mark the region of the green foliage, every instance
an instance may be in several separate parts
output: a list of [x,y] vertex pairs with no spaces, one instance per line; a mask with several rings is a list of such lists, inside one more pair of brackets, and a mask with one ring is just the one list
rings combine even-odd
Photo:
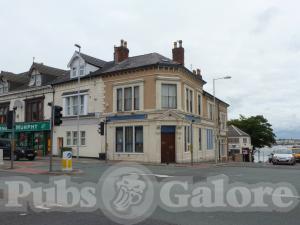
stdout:
[[241,114],[239,119],[235,119],[228,121],[228,125],[233,125],[237,127],[250,135],[253,147],[256,148],[260,148],[266,146],[270,146],[275,143],[275,139],[276,135],[273,132],[272,126],[268,121],[268,120],[261,115],[254,116],[248,117],[248,118],[242,115]]

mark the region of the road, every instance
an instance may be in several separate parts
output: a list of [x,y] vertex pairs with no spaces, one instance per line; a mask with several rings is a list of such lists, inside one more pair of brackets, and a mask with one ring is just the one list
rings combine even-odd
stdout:
[[[300,189],[300,166],[274,166],[270,165],[266,166],[250,166],[244,167],[237,165],[230,165],[216,166],[208,164],[204,164],[194,167],[179,167],[172,165],[167,166],[151,165],[146,166],[157,179],[158,181],[163,182],[166,177],[178,178],[182,180],[192,177],[194,182],[205,181],[207,177],[215,176],[223,174],[229,177],[230,183],[235,182],[242,182],[248,184],[255,184],[261,182],[268,182],[273,183],[286,182],[292,184],[298,192]],[[150,217],[137,224],[158,224],[207,225],[234,225],[238,224],[245,225],[260,224],[281,225],[286,224],[293,225],[299,224],[300,218],[300,206],[299,204],[291,211],[282,213],[274,212],[236,212],[232,211],[226,212],[191,212],[191,211],[171,213],[163,209],[158,206]],[[51,225],[81,225],[104,224],[102,225],[117,224],[109,219],[99,210],[92,212],[49,212],[45,209],[38,213],[33,211],[23,212],[0,212],[0,224],[3,225]],[[101,175],[112,165],[90,160],[81,160],[80,164],[75,162],[75,166],[83,172],[71,176],[72,181],[78,183],[89,182],[93,182],[97,183]],[[25,176],[37,182],[48,182],[49,174],[37,174],[12,172],[4,170],[0,170],[0,179],[5,180],[7,177],[16,175]],[[39,169],[47,168],[47,165],[42,163],[35,167]]]

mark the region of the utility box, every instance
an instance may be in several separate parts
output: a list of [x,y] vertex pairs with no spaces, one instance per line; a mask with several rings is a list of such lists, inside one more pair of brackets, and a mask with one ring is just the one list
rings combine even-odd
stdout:
[[72,159],[73,155],[72,151],[64,151],[62,155],[62,170],[65,171],[72,171]]

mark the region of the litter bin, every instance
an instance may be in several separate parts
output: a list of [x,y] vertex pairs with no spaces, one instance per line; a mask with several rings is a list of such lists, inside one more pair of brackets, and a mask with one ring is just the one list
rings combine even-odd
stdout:
[[99,153],[99,160],[106,160],[106,153]]

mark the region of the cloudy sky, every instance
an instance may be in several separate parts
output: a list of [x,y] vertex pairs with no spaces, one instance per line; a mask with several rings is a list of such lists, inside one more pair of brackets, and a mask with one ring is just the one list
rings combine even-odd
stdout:
[[217,96],[230,103],[229,118],[236,118],[241,114],[248,116],[262,114],[271,122],[278,137],[289,138],[289,137],[300,138],[300,86],[300,24],[299,1],[285,0],[197,0],[193,1],[143,0],[114,1],[86,0],[69,1],[65,0],[18,0],[0,0],[1,11],[0,18],[0,70],[16,72],[22,72],[28,70],[34,56],[37,62],[43,62],[48,65],[65,68],[74,50],[74,43],[81,43],[83,52],[105,60],[112,60],[113,52],[113,45],[118,44],[121,38],[127,40],[131,56],[153,52],[158,52],[170,58],[173,41],[182,39],[186,55],[186,65],[189,69],[201,68],[204,78],[207,82],[205,90],[212,91],[212,78],[227,75],[232,76],[232,80],[221,80],[217,82]]

